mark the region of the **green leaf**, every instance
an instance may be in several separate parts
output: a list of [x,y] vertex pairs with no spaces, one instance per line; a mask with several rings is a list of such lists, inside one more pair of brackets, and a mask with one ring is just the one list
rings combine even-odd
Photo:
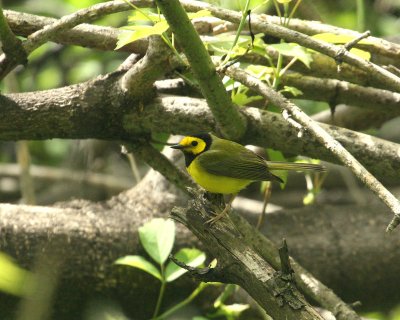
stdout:
[[284,86],[284,87],[281,91],[280,89],[280,93],[286,92],[290,93],[293,97],[295,97],[299,96],[303,94],[303,92],[295,87],[289,86]]
[[[192,267],[197,267],[202,264],[205,260],[206,256],[203,252],[197,249],[192,248],[181,248],[175,256],[176,259]],[[173,281],[188,271],[178,266],[172,261],[170,261],[167,266],[165,270],[165,277],[167,282],[171,282]]]
[[129,23],[146,22],[150,21],[154,23],[159,22],[162,16],[160,16],[151,11],[153,10],[149,8],[146,8],[138,10],[134,10],[130,16],[128,17],[128,21]]
[[150,274],[161,281],[162,281],[162,277],[159,271],[153,264],[143,257],[142,256],[134,255],[127,255],[129,256],[122,257],[115,261],[115,264],[130,266],[141,270],[146,272]]
[[280,44],[275,44],[269,45],[278,51],[280,53],[285,56],[295,57],[305,65],[309,68],[310,68],[310,64],[312,61],[312,56],[310,52],[305,48],[294,43],[278,43]]
[[139,234],[140,240],[147,253],[151,256],[151,258],[160,264],[163,264],[166,260],[172,249],[174,243],[175,235],[175,225],[173,221],[169,219],[167,220],[161,218],[157,218],[152,220],[139,228]]
[[309,205],[313,204],[315,200],[315,196],[314,192],[310,191],[308,191],[306,195],[307,196],[304,196],[303,200],[303,204],[307,206],[308,205]]
[[211,12],[208,10],[204,9],[194,13],[188,13],[188,16],[190,20],[191,20],[204,17],[212,16]]
[[276,1],[282,4],[286,4],[291,2],[293,0],[278,0]]
[[0,253],[0,291],[1,291],[17,296],[23,296],[27,295],[32,287],[33,283],[33,274],[21,268],[7,255],[3,253]]
[[243,92],[236,92],[238,93],[233,93],[232,97],[232,101],[236,104],[240,106],[243,106],[248,104],[254,101],[262,100],[263,98],[260,96],[259,95],[255,96],[247,96],[247,94]]
[[127,44],[146,37],[153,35],[160,35],[166,31],[169,27],[167,22],[163,20],[158,22],[152,26],[145,25],[141,25],[129,26],[122,28],[128,30],[133,30],[131,31],[123,31],[118,34],[118,41],[115,50],[117,50]]
[[[311,37],[318,40],[326,41],[325,42],[340,44],[344,44],[349,42],[355,39],[357,37],[350,35],[341,35],[330,33],[322,33],[314,35]],[[358,42],[358,43],[363,44],[372,44],[372,42],[368,40],[364,39],[363,39]]]
[[352,53],[368,61],[371,59],[371,54],[368,52],[357,48],[353,48],[349,51]]

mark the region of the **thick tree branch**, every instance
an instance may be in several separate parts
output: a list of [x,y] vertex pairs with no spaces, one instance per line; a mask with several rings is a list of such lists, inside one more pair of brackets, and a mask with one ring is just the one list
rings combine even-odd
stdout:
[[187,15],[178,0],[158,0],[157,3],[168,22],[170,28],[176,37],[192,68],[194,74],[213,114],[216,120],[219,130],[227,137],[234,139],[240,138],[246,130],[246,123],[236,107],[232,103],[221,80],[218,75],[209,55]]
[[173,53],[160,36],[151,36],[149,40],[149,45],[145,56],[132,66],[121,79],[121,88],[129,95],[140,100],[149,100],[155,93],[153,86],[154,82],[179,65],[176,58]]
[[[296,261],[292,258],[290,258],[291,267],[293,268],[295,280],[298,287],[306,296],[311,298],[315,301],[322,307],[332,312],[338,320],[360,320],[361,318],[329,288],[313,276],[310,272],[305,269]],[[260,233],[254,232],[254,228],[243,218],[239,215],[235,214],[231,214],[232,219],[236,225],[240,227],[242,237],[249,243],[253,244],[253,249],[260,253],[265,260],[272,265],[273,268],[280,269],[281,261],[276,245],[272,241],[265,237]]]
[[339,105],[335,107],[335,112],[333,116],[331,110],[325,110],[313,115],[312,118],[316,121],[341,127],[359,131],[364,130],[371,128],[380,128],[387,120],[393,119],[393,115],[389,113],[383,113],[378,110],[364,109],[356,107],[345,105]]
[[233,224],[231,220],[225,219],[211,226],[207,225],[206,221],[214,214],[215,205],[204,198],[204,194],[196,194],[195,199],[190,201],[187,208],[175,208],[172,212],[172,217],[182,223],[196,235],[205,245],[214,257],[218,259],[217,272],[222,276],[218,281],[238,284],[244,289],[275,319],[291,319],[295,320],[308,319],[323,319],[320,315],[307,303],[297,289],[285,282],[284,288],[280,287],[282,280],[275,271],[253,247],[242,234],[241,226]]
[[333,79],[324,79],[298,74],[286,74],[281,77],[282,84],[295,87],[303,92],[298,96],[294,96],[289,93],[284,94],[290,98],[305,99],[317,101],[327,101],[330,105],[343,104],[347,104],[358,107],[376,110],[383,114],[388,114],[395,117],[400,115],[400,93],[369,87],[364,87],[347,82]]
[[[0,113],[6,116],[0,118],[0,140],[22,140],[62,138],[77,139],[94,138],[110,140],[130,140],[139,138],[142,132],[165,132],[185,134],[202,131],[212,131],[216,129],[214,120],[205,101],[200,99],[177,97],[163,97],[142,108],[134,101],[126,101],[115,87],[121,76],[117,73],[78,85],[33,93],[12,94],[0,96]],[[331,153],[317,143],[313,137],[306,131],[302,139],[297,138],[297,131],[293,128],[278,114],[252,108],[246,108],[245,116],[249,122],[249,127],[241,142],[274,148],[290,154],[300,154],[333,162],[338,161]],[[393,180],[400,179],[398,153],[399,145],[367,135],[333,126],[322,126],[339,142],[377,176]]]
[[[56,35],[50,35],[49,40],[61,44],[75,45],[108,51],[115,49],[118,40],[118,36],[122,31],[116,28],[87,24],[80,24],[71,29]],[[4,13],[11,28],[15,34],[26,37],[48,25],[52,25],[58,21],[58,19],[36,15],[8,10],[4,10]],[[147,49],[148,43],[148,39],[140,39],[125,46],[119,49],[119,51],[125,51],[144,55]]]

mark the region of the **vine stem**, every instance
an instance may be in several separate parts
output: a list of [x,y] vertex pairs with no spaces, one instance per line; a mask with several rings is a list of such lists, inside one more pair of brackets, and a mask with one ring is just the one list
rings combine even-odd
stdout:
[[164,319],[191,302],[207,287],[213,284],[209,283],[206,283],[202,282],[188,297],[177,304],[159,316],[153,319],[156,320],[160,320]]
[[153,320],[157,319],[157,316],[159,312],[162,302],[166,286],[167,282],[165,278],[164,265],[162,264],[160,265],[161,271],[161,277],[162,275],[161,285],[158,297],[156,306],[152,319]]

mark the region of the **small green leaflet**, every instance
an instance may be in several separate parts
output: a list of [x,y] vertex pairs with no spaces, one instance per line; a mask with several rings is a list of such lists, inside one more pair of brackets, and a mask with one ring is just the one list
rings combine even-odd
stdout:
[[152,220],[139,228],[139,235],[141,243],[147,252],[151,257],[155,261],[161,265],[165,262],[169,255],[172,249],[174,243],[175,235],[175,225],[173,221],[169,219],[167,220],[158,218]]
[[8,293],[17,296],[25,296],[30,294],[35,284],[35,280],[34,275],[30,272],[20,267],[14,262],[12,258],[5,254],[0,252],[0,291]]
[[295,57],[305,65],[309,68],[310,68],[310,64],[312,61],[312,56],[310,52],[305,48],[294,43],[281,43],[277,44],[271,44],[270,46],[276,50],[280,53],[285,56]]
[[[141,23],[145,21],[153,23],[153,25],[135,25],[127,26],[120,28],[123,30],[118,36],[118,41],[115,50],[117,50],[126,45],[130,43],[140,39],[145,38],[151,35],[160,35],[167,31],[169,27],[168,23],[162,15],[155,14],[150,12],[143,12],[136,9],[127,21],[136,23],[139,22]],[[195,13],[189,13],[188,16],[190,20],[207,16],[211,16],[210,11],[206,10],[201,10]]]
[[161,281],[162,281],[162,277],[159,271],[153,264],[143,257],[142,256],[134,255],[131,255],[123,257],[115,261],[115,264],[130,266],[141,270],[146,272],[150,274]]
[[297,97],[303,94],[303,92],[295,87],[290,86],[286,86],[286,84],[282,90],[280,90],[280,93],[284,93],[285,92],[290,93],[293,97]]
[[133,42],[140,39],[145,38],[152,35],[160,35],[167,31],[169,27],[167,22],[165,20],[156,23],[152,26],[145,25],[141,25],[124,27],[124,29],[134,30],[132,31],[122,31],[118,36],[118,41],[115,50],[117,50],[129,43]]

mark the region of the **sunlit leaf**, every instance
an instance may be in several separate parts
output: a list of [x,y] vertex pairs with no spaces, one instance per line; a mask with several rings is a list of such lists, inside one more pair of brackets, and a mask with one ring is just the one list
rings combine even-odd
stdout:
[[[320,40],[331,43],[342,44],[347,43],[355,39],[357,37],[350,35],[345,35],[341,34],[341,35],[330,33],[321,33],[319,34],[313,35],[312,38],[319,40]],[[364,44],[372,44],[372,42],[366,39],[362,39],[357,43]]]
[[194,13],[188,13],[188,16],[190,20],[197,19],[199,18],[212,16],[211,12],[208,10],[204,9]]
[[353,48],[349,51],[352,53],[364,59],[369,61],[371,58],[371,54],[368,52],[357,48]]
[[221,313],[228,317],[233,317],[237,318],[243,311],[247,310],[250,306],[249,304],[232,304],[230,305],[221,305],[220,309]]
[[115,264],[124,265],[136,268],[146,272],[150,274],[161,281],[162,277],[159,271],[153,264],[143,257],[142,256],[134,255],[130,255],[128,256],[122,257],[115,261]]
[[172,249],[174,243],[175,235],[175,225],[173,221],[169,219],[167,220],[159,218],[152,220],[139,228],[139,234],[140,240],[142,244],[146,251],[151,257],[153,259],[160,264],[163,264],[166,260]]
[[115,50],[119,49],[127,44],[143,38],[153,35],[160,35],[166,31],[169,27],[167,21],[160,21],[152,26],[146,25],[142,25],[128,26],[123,28],[126,30],[133,30],[131,31],[122,31],[118,36],[118,41]]
[[293,0],[276,0],[278,3],[285,4],[289,3]]
[[134,10],[130,16],[128,18],[128,22],[131,23],[135,23],[139,22],[150,21],[154,23],[158,22],[161,18],[162,16],[159,15],[154,13],[151,9],[143,9],[139,10]]
[[285,87],[281,90],[279,91],[282,93],[286,92],[291,94],[294,98],[295,97],[299,96],[303,94],[303,92],[295,87],[289,86],[283,86]]
[[[179,250],[175,257],[178,260],[192,267],[197,267],[201,265],[205,260],[206,256],[203,252],[197,249],[185,248]],[[165,270],[165,277],[168,283],[169,282],[173,281],[188,271],[178,266],[172,261],[170,261],[167,266]]]
[[314,192],[313,192],[310,190],[303,199],[303,204],[307,206],[308,205],[309,205],[313,204],[315,200],[315,196]]
[[3,253],[0,253],[0,290],[7,293],[18,296],[24,296],[29,293],[30,289],[32,289],[33,281],[33,274],[26,270],[20,267],[7,255]]
[[280,43],[278,44],[271,44],[270,46],[275,49],[280,53],[285,56],[295,57],[305,65],[309,68],[312,61],[312,56],[310,52],[305,48],[297,44],[291,43]]
[[237,92],[232,95],[232,101],[236,104],[240,106],[243,106],[248,104],[254,101],[262,100],[263,98],[263,97],[258,95],[254,96],[248,96],[246,93],[242,92]]

